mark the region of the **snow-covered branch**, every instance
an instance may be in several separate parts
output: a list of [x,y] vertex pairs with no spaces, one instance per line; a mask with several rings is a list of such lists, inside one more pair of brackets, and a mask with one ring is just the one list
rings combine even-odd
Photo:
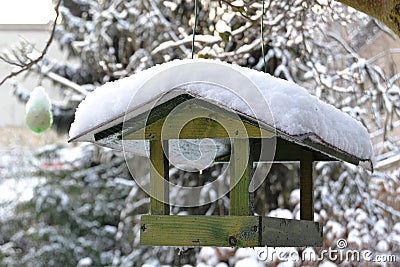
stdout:
[[[170,48],[174,48],[182,45],[189,44],[191,43],[193,39],[193,35],[190,35],[178,41],[167,41],[163,43],[162,43],[154,49],[150,54],[154,55],[162,51]],[[221,37],[217,36],[219,37],[208,35],[196,35],[195,38],[195,46],[197,42],[198,43],[203,43],[209,45],[211,45],[222,41]]]

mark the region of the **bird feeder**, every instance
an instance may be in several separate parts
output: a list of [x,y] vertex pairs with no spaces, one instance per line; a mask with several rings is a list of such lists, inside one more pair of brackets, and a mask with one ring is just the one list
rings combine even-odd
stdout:
[[[130,150],[123,142],[145,141],[148,146],[150,162],[150,213],[141,217],[140,237],[142,245],[155,246],[211,246],[234,247],[281,246],[322,246],[323,236],[322,224],[314,221],[313,178],[313,163],[317,161],[342,161],[365,166],[372,170],[370,142],[366,131],[360,124],[341,112],[311,96],[298,86],[256,71],[211,60],[184,60],[166,63],[113,83],[108,83],[89,95],[80,105],[70,132],[71,141],[86,141],[120,150]],[[198,140],[211,139],[226,145],[228,149],[216,155],[215,162],[230,161],[230,216],[170,215],[169,176],[169,149],[172,140]],[[253,162],[300,162],[300,220],[253,215],[250,187],[252,182]],[[263,116],[267,111],[260,108],[256,93],[265,99],[275,120],[269,116]],[[288,103],[298,96],[296,102],[305,105],[292,115],[285,117],[293,107]],[[250,109],[241,104],[234,104],[233,95],[240,96],[249,103]],[[322,124],[329,125],[330,130],[339,134],[324,134],[326,127],[317,128]],[[228,90],[230,94],[221,94],[222,89]],[[269,151],[275,151],[271,159]],[[251,87],[258,90],[249,92]],[[299,97],[296,89],[301,92]]]

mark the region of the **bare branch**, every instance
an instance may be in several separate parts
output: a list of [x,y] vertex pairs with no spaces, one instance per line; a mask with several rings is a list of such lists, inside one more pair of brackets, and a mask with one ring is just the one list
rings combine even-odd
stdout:
[[3,56],[0,56],[0,60],[1,60],[7,63],[7,64],[14,65],[18,67],[22,67],[21,68],[24,66],[20,63],[18,63],[11,60]]
[[51,34],[47,42],[45,47],[41,53],[40,56],[35,59],[30,61],[22,67],[18,71],[14,71],[10,73],[0,81],[0,86],[4,84],[7,80],[20,74],[28,70],[33,66],[38,63],[43,59],[47,52],[54,38],[55,31],[59,14],[59,7],[61,3],[62,0],[59,0],[55,7],[56,16],[52,27]]

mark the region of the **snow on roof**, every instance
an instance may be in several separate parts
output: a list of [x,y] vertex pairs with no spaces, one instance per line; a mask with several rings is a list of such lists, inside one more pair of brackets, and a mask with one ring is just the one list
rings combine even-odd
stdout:
[[93,141],[87,133],[102,126],[118,117],[122,119],[128,110],[138,109],[164,94],[169,93],[179,88],[179,92],[185,92],[191,95],[205,99],[211,102],[249,116],[257,120],[291,136],[313,135],[330,145],[363,160],[372,160],[372,148],[368,133],[362,124],[341,111],[309,94],[307,90],[292,82],[277,78],[255,70],[214,60],[194,59],[186,60],[176,60],[156,66],[123,79],[107,83],[90,93],[77,109],[74,121],[69,132],[70,140],[85,141]]

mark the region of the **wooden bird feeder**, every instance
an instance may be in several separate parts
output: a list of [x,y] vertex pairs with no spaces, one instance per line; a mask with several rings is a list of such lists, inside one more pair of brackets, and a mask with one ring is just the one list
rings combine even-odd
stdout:
[[[216,103],[204,97],[200,97],[186,90],[173,88],[164,90],[165,101],[155,101],[154,98],[124,114],[124,123],[120,115],[76,135],[70,141],[89,141],[101,145],[121,149],[122,140],[145,140],[149,142],[149,156],[151,161],[150,176],[150,213],[141,217],[140,237],[142,245],[153,246],[218,246],[222,247],[299,246],[322,246],[323,238],[323,228],[321,223],[314,221],[313,186],[313,162],[318,161],[345,161],[356,165],[370,161],[353,155],[325,142],[312,133],[294,136],[260,122],[252,117]],[[230,153],[220,155],[214,160],[222,162],[230,160],[230,216],[178,216],[170,214],[168,180],[169,182],[168,142],[172,139],[205,139],[226,140],[230,143]],[[275,156],[272,161],[300,163],[300,220],[256,216],[252,215],[249,187],[251,182],[253,163],[268,160],[263,158],[262,149],[269,149],[267,145],[261,148],[261,142],[270,140],[276,138]],[[169,119],[169,115],[174,109],[173,120]],[[203,115],[197,116],[199,109]],[[229,125],[229,133],[224,125]],[[180,129],[177,136],[176,129]],[[193,119],[189,118],[193,113]]]

